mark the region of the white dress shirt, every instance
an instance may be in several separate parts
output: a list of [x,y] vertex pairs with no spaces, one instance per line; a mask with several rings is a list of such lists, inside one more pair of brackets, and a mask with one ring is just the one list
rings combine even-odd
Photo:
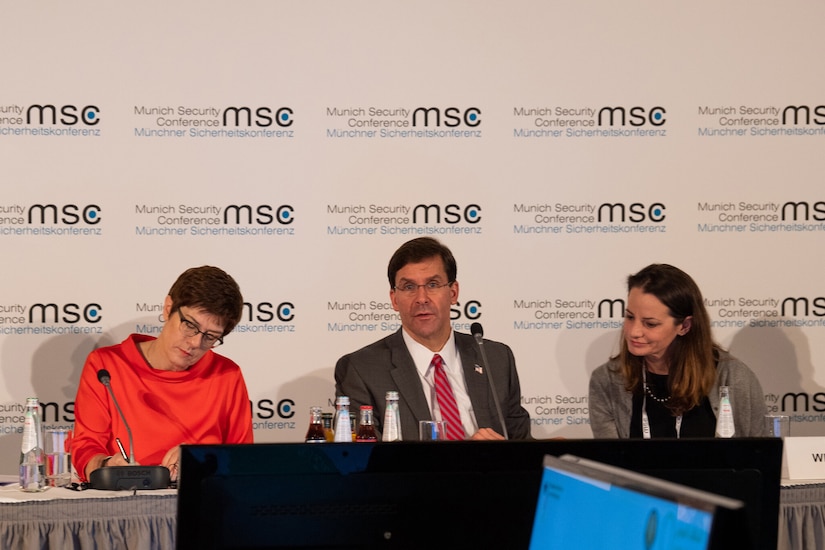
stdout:
[[443,365],[454,394],[466,437],[473,435],[478,429],[471,403],[466,387],[465,379],[461,361],[455,342],[454,334],[451,330],[448,340],[440,351],[434,352],[419,343],[407,334],[406,330],[401,330],[406,345],[413,359],[424,389],[424,393],[429,405],[434,420],[442,420],[435,395],[434,374],[431,364],[433,357],[436,353],[442,357]]

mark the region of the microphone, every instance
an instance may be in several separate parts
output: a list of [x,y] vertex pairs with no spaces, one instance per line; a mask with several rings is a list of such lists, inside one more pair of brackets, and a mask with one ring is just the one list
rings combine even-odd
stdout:
[[110,384],[110,375],[107,369],[102,369],[97,372],[97,379],[106,387],[121,418],[127,431],[129,443],[129,455],[127,462],[131,464],[135,464],[133,448],[134,449],[132,433],[128,424],[115,396]]
[[471,332],[477,344],[481,354],[484,365],[487,369],[487,373],[486,377],[488,381],[492,394],[499,420],[501,424],[505,440],[509,439],[508,433],[501,407],[490,370],[490,364],[487,358],[483,342],[483,329],[481,323],[475,322],[471,324]]
[[159,489],[168,487],[170,480],[170,472],[165,466],[141,466],[135,464],[133,439],[130,427],[120,407],[110,384],[111,377],[107,369],[102,369],[97,372],[97,378],[107,389],[122,421],[127,431],[129,442],[129,456],[126,460],[131,464],[127,466],[104,466],[93,471],[89,476],[89,480],[91,488],[103,490],[122,490]]

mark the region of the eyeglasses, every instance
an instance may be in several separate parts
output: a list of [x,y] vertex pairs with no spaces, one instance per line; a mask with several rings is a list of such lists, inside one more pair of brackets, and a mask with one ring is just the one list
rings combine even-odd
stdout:
[[427,294],[434,294],[442,288],[447,287],[453,284],[453,282],[441,283],[437,281],[431,281],[424,284],[403,283],[402,285],[393,287],[395,291],[411,296],[416,294],[419,288],[423,288]]
[[193,322],[185,317],[179,309],[177,312],[181,320],[180,329],[183,335],[187,337],[193,337],[199,334],[201,335],[200,347],[204,349],[214,348],[223,344],[223,338],[207,332],[200,330],[198,326]]

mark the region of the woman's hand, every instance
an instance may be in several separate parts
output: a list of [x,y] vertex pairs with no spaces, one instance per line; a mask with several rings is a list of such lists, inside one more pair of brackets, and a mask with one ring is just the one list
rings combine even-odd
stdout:
[[180,449],[180,445],[177,445],[169,450],[165,455],[160,465],[169,469],[170,473],[170,481],[177,481],[179,471]]

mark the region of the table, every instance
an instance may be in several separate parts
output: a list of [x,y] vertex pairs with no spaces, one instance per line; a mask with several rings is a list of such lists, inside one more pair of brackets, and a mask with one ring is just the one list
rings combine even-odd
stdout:
[[807,482],[794,482],[783,480],[780,496],[780,511],[778,541],[778,550],[819,550],[825,547],[825,480],[814,480]]
[[120,549],[137,550],[174,549],[177,505],[177,490],[136,491],[103,491],[95,490],[79,491],[63,488],[50,488],[40,493],[25,493],[20,491],[15,478],[0,476],[0,486],[0,548],[5,550],[78,549]]
[[[77,491],[61,488],[51,488],[41,493],[25,493],[19,490],[14,477],[0,476],[0,493],[0,548],[11,550],[39,550],[44,548],[113,549],[126,548],[130,550],[155,549],[174,550],[177,503],[177,492],[173,490],[141,491]],[[778,550],[819,550],[825,547],[825,479],[808,482],[795,482],[783,481],[780,497],[780,508]]]

